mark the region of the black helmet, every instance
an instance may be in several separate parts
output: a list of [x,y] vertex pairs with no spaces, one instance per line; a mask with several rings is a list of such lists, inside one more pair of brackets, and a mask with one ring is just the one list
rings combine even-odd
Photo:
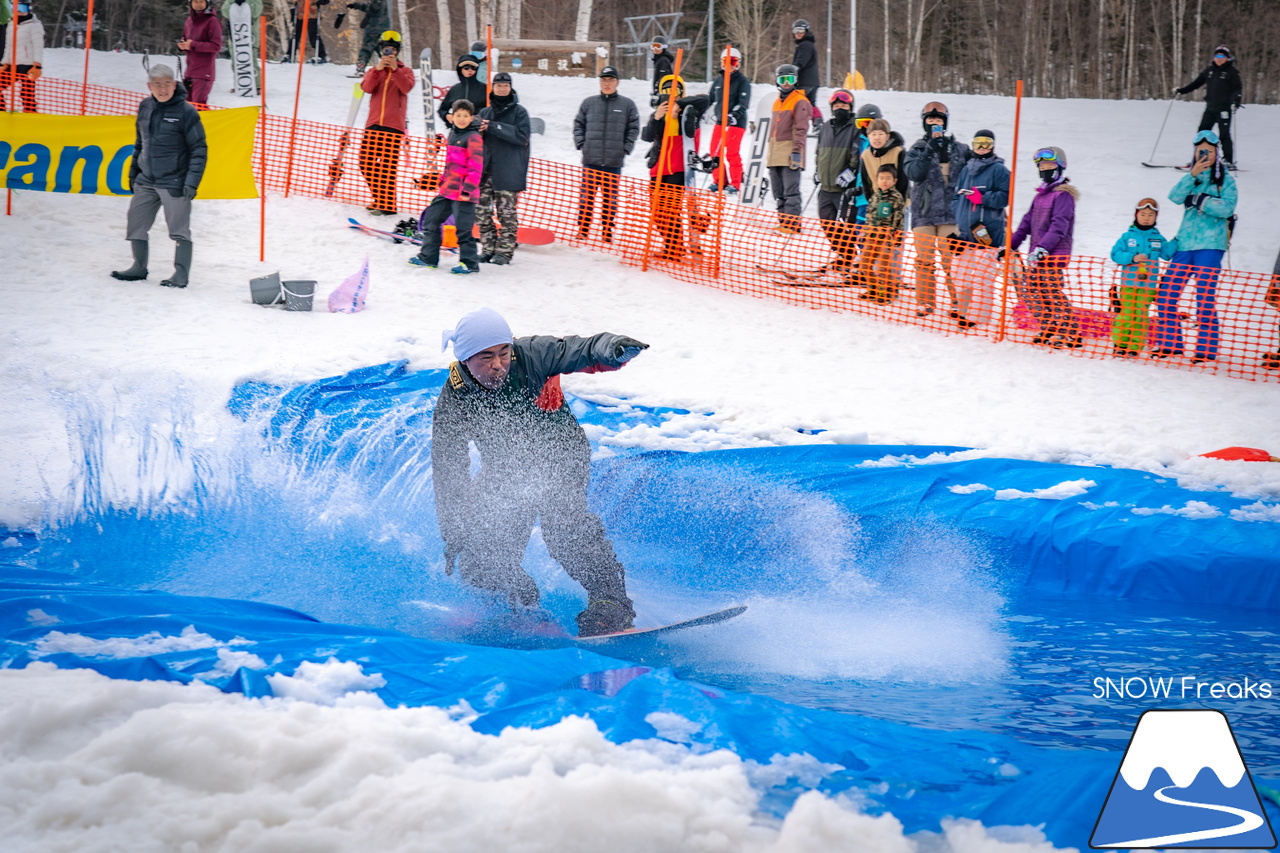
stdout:
[[873,120],[882,118],[882,112],[876,105],[868,103],[858,108],[856,115],[856,120]]
[[800,29],[809,30],[811,29],[809,22],[804,19],[798,19],[793,22],[792,27],[792,31]]
[[928,119],[933,118],[941,118],[943,122],[942,126],[945,132],[948,126],[949,116],[947,107],[941,102],[933,101],[926,104],[922,109],[921,114],[922,124],[926,133],[930,132],[928,123]]
[[660,45],[665,49],[669,44],[668,39],[662,35],[656,35],[651,41],[651,46],[656,45]]
[[399,32],[392,30],[387,30],[382,33],[378,45],[378,52],[381,53],[384,48],[391,47],[398,53],[402,47],[402,38]]
[[[787,85],[793,87],[798,83],[798,79],[799,67],[793,64],[784,64],[777,67],[775,78],[779,86]],[[792,79],[786,84],[782,83],[782,79],[789,76]]]

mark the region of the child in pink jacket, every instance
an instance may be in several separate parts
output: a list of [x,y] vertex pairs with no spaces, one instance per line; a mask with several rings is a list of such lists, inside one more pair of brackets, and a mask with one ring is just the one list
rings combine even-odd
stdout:
[[473,232],[476,219],[475,211],[483,163],[483,139],[474,118],[475,109],[471,102],[464,99],[455,102],[448,119],[453,126],[447,141],[445,163],[440,177],[438,195],[422,213],[419,222],[423,242],[419,253],[409,260],[410,264],[434,269],[438,267],[443,225],[452,214],[456,230],[460,263],[451,270],[455,274],[479,273],[477,245]]

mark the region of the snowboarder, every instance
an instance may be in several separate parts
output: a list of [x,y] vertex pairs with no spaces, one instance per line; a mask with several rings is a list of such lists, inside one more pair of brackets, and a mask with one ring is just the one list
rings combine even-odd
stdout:
[[1176,236],[1178,250],[1161,280],[1157,297],[1157,323],[1152,356],[1158,358],[1184,354],[1184,345],[1181,325],[1178,315],[1178,302],[1183,289],[1192,277],[1196,280],[1196,320],[1197,332],[1193,363],[1217,360],[1220,332],[1216,303],[1217,284],[1223,257],[1228,247],[1237,199],[1237,182],[1226,168],[1217,135],[1212,130],[1203,130],[1196,134],[1192,168],[1169,193],[1169,200],[1186,208]]
[[[525,190],[530,157],[530,118],[513,88],[511,75],[505,71],[495,74],[489,106],[480,111],[480,130],[484,137],[484,168],[479,197],[479,224],[482,243],[480,261],[500,265],[510,264],[515,250],[518,227],[517,202],[518,194]],[[496,216],[498,227],[493,224]]]
[[362,78],[371,59],[376,62],[379,43],[384,39],[384,33],[390,29],[390,13],[386,0],[359,0],[359,2],[348,2],[347,11],[363,11],[364,15],[360,26],[363,30],[361,46],[358,52],[354,76]]
[[1234,112],[1242,107],[1242,79],[1231,52],[1227,46],[1221,44],[1215,49],[1212,62],[1193,81],[1175,90],[1177,94],[1186,94],[1202,86],[1206,89],[1205,102],[1206,106],[1198,130],[1202,131],[1211,130],[1217,123],[1225,167],[1232,170],[1236,168],[1235,164],[1231,126]]
[[658,35],[651,44],[651,57],[653,64],[650,105],[656,107],[662,98],[658,87],[662,79],[673,74],[675,58],[670,52],[668,39],[664,36]]
[[360,167],[373,196],[369,212],[375,215],[394,215],[397,211],[395,189],[400,153],[406,130],[408,96],[416,81],[412,68],[400,61],[398,55],[401,45],[400,34],[394,31],[387,31],[379,45],[379,61],[368,70],[361,82],[361,89],[371,97],[359,157]]
[[186,98],[193,104],[206,105],[216,76],[216,58],[222,47],[223,39],[221,23],[210,6],[209,0],[190,0],[188,16],[184,23],[182,36],[177,47],[188,55],[186,74],[183,82],[187,90]]
[[803,91],[797,87],[797,69],[795,65],[786,64],[778,67],[775,77],[779,93],[774,104],[765,166],[770,169],[770,184],[779,212],[779,224],[775,230],[785,234],[800,233],[801,198],[800,181],[805,162],[806,142],[813,110]]
[[130,170],[130,186],[133,194],[128,208],[126,236],[131,245],[134,263],[128,270],[111,272],[114,278],[125,281],[145,280],[148,274],[149,231],[159,210],[163,208],[170,238],[175,241],[175,271],[171,277],[162,281],[162,286],[180,288],[187,287],[192,255],[190,220],[192,202],[197,194],[208,157],[206,137],[199,113],[187,100],[185,91],[174,77],[174,72],[168,65],[156,64],[149,69],[147,86],[152,95],[140,103],[137,114],[134,150]]
[[45,30],[29,2],[18,2],[16,6],[17,22],[17,45],[15,53],[13,25],[7,21],[4,30],[3,67],[0,67],[0,111],[7,110],[6,94],[13,86],[14,81],[11,75],[15,70],[19,86],[19,96],[24,114],[37,112],[36,92],[36,80],[42,76],[42,67]]
[[[724,73],[718,74],[712,82],[710,104],[710,119],[715,123],[707,156],[721,159],[714,173],[712,192],[726,185],[726,171],[728,184],[725,191],[736,194],[740,191],[743,175],[743,167],[741,149],[743,138],[748,122],[748,113],[751,101],[751,83],[741,71],[741,52],[729,46],[721,57],[729,73],[729,91],[726,98],[724,91]],[[726,99],[728,105],[728,128],[722,126]],[[723,134],[724,156],[720,157]]]
[[[564,400],[557,377],[569,372],[619,369],[649,347],[630,337],[607,333],[586,337],[513,337],[508,323],[494,310],[484,307],[462,317],[455,329],[444,332],[443,347],[453,344],[455,358],[433,412],[431,453],[438,523],[444,541],[446,574],[456,570],[463,582],[502,595],[514,607],[537,607],[540,597],[537,585],[520,565],[536,520],[549,553],[587,593],[587,607],[576,616],[581,637],[630,629],[635,613],[625,585],[625,569],[617,559],[600,520],[587,506],[591,448],[584,432]],[[482,462],[477,476],[472,479],[469,446],[473,442]]]
[[[311,0],[309,13],[310,17],[306,19],[307,33],[307,47],[313,51],[310,61],[314,63],[327,63],[326,47],[320,32],[319,7],[328,4],[330,0]],[[292,29],[284,61],[289,62],[295,61],[298,57],[302,40],[303,16],[307,10],[303,0],[296,0],[292,13]]]

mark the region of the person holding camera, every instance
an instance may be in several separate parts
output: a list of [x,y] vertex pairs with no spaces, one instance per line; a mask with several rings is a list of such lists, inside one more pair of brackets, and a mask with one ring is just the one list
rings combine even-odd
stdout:
[[187,65],[183,83],[187,89],[187,100],[194,105],[206,105],[216,76],[216,57],[222,48],[223,40],[221,23],[212,9],[208,0],[190,0],[188,16],[184,23],[182,38],[178,40],[177,47],[187,54]]
[[401,146],[405,136],[408,95],[416,83],[414,71],[397,58],[402,43],[400,33],[390,30],[383,33],[378,47],[380,60],[366,72],[361,82],[361,89],[371,97],[359,158],[359,165],[373,196],[369,212],[375,215],[393,215],[397,210],[395,188]]
[[936,307],[935,256],[941,264],[945,282],[954,303],[955,295],[951,272],[951,254],[947,239],[957,232],[957,220],[953,204],[963,168],[972,154],[969,147],[948,133],[949,111],[945,104],[932,100],[920,111],[924,135],[907,151],[902,168],[911,185],[910,194],[911,221],[915,251],[916,295],[919,310],[931,313]]
[[1242,93],[1242,81],[1240,73],[1234,63],[1234,56],[1226,45],[1220,45],[1215,49],[1212,63],[1193,81],[1175,90],[1176,94],[1186,94],[1200,87],[1205,86],[1205,108],[1198,130],[1203,131],[1210,130],[1217,125],[1220,136],[1225,169],[1235,170],[1231,123],[1235,110],[1241,109]]
[[1212,130],[1202,130],[1196,135],[1192,166],[1169,193],[1169,200],[1186,208],[1176,238],[1178,248],[1160,284],[1156,300],[1157,318],[1153,357],[1160,358],[1184,354],[1184,341],[1178,314],[1178,304],[1182,291],[1191,278],[1196,279],[1196,339],[1193,363],[1215,361],[1218,355],[1220,332],[1216,306],[1216,289],[1223,257],[1228,247],[1237,199],[1236,182],[1224,163],[1218,137]]

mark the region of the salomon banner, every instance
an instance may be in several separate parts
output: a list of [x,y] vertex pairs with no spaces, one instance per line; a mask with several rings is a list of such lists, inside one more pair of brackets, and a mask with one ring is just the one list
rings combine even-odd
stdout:
[[[135,116],[101,117],[0,113],[0,184],[9,189],[125,196],[132,194],[128,179],[135,139]],[[199,199],[231,199],[259,197],[251,164],[259,109],[254,107],[201,112],[208,145],[208,161],[199,189]]]

